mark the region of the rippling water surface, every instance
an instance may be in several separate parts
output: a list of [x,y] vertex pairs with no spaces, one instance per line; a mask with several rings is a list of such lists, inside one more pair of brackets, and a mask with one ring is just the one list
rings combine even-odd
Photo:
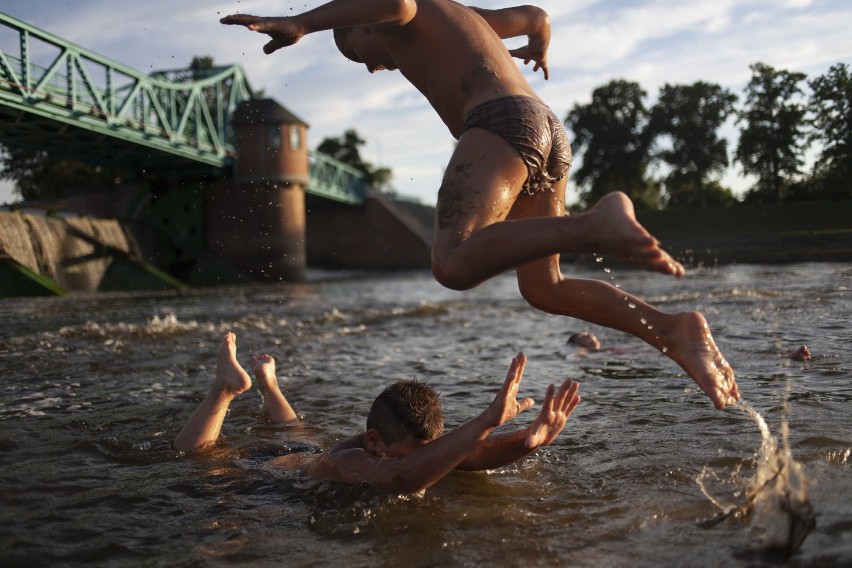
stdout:
[[[850,264],[802,264],[787,266],[736,266],[697,269],[680,282],[637,271],[579,269],[575,275],[611,280],[667,311],[700,309],[707,315],[717,342],[737,372],[741,393],[777,436],[783,421],[789,422],[791,451],[806,475],[817,526],[794,557],[781,561],[763,555],[749,518],[733,518],[710,529],[698,525],[721,511],[698,486],[699,475],[721,481],[711,488],[718,503],[737,504],[743,488],[736,481],[753,474],[762,437],[753,419],[735,409],[718,412],[676,366],[643,343],[621,333],[534,311],[518,295],[513,277],[507,274],[464,294],[442,289],[428,273],[373,276],[292,285],[239,287],[174,294],[96,294],[68,298],[0,300],[0,562],[3,566],[110,565],[179,566],[217,565],[360,566],[722,566],[831,566],[852,564],[852,390]],[[453,474],[419,497],[395,498],[363,488],[318,484],[272,466],[269,457],[306,449],[305,441],[322,446],[361,430],[372,398],[391,380],[412,377],[428,380],[441,391],[449,428],[490,403],[514,354],[521,349],[529,358],[521,394],[541,399],[547,385],[569,375],[579,380],[584,400],[556,443],[520,464],[490,472]],[[304,419],[304,430],[264,424],[257,393],[247,393],[233,403],[218,448],[203,457],[183,457],[169,444],[211,383],[219,337],[227,329],[235,330],[242,362],[254,351],[274,354],[287,395]],[[583,357],[565,341],[572,331],[593,330],[611,350]],[[784,356],[803,343],[815,354],[811,362],[793,362]]]

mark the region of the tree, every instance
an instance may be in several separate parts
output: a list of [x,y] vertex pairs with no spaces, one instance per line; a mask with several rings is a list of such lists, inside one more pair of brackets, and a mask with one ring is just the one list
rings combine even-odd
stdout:
[[827,73],[809,82],[812,91],[809,103],[809,109],[813,116],[811,123],[813,129],[808,140],[820,143],[822,150],[815,166],[815,181],[818,193],[823,197],[846,198],[852,197],[852,80],[847,63],[838,63],[830,68]]
[[647,133],[651,140],[664,135],[671,139],[671,147],[659,151],[657,156],[672,169],[665,180],[670,205],[699,205],[705,209],[708,203],[730,202],[733,198],[730,190],[726,191],[710,176],[722,172],[729,164],[726,140],[718,136],[717,132],[724,122],[734,111],[735,95],[718,85],[699,81],[690,85],[663,85],[658,101],[652,109]]
[[99,166],[91,165],[75,159],[52,157],[44,150],[22,147],[2,147],[0,151],[0,160],[3,164],[3,168],[0,172],[0,178],[16,182],[14,190],[24,201],[32,201],[56,199],[77,191],[95,191],[109,189],[114,183],[114,179],[118,174]]
[[799,86],[806,76],[802,73],[777,70],[763,63],[757,63],[750,66],[753,75],[746,89],[746,104],[739,114],[738,123],[744,124],[736,153],[736,160],[740,162],[745,173],[757,176],[758,182],[747,198],[760,201],[770,199],[780,202],[784,199],[786,190],[800,172],[805,136],[805,106],[794,99],[804,94]]
[[646,180],[645,175],[648,162],[648,141],[643,129],[649,115],[643,101],[646,95],[638,83],[617,79],[593,90],[591,103],[584,105],[576,104],[566,117],[565,123],[573,133],[572,145],[576,153],[582,157],[582,164],[574,173],[576,181],[581,188],[581,201],[588,207],[605,194],[615,190],[624,191],[637,205],[655,208],[658,204],[659,193],[657,188]]
[[[116,184],[115,180],[131,177],[131,173],[108,164],[98,164],[90,163],[70,157],[79,155],[76,148],[68,156],[61,148],[53,149],[49,152],[43,149],[25,145],[0,147],[0,178],[15,182],[14,192],[26,201],[48,200],[61,198],[66,195],[77,193],[108,190]],[[196,56],[191,61],[190,68],[193,80],[204,78],[214,66],[213,58],[206,56]],[[211,90],[204,94],[213,113],[216,108],[216,92]]]
[[388,189],[392,175],[391,169],[383,167],[375,168],[370,163],[363,160],[358,149],[366,143],[354,129],[347,129],[340,138],[325,138],[316,149],[321,152],[364,172],[370,185],[379,189]]

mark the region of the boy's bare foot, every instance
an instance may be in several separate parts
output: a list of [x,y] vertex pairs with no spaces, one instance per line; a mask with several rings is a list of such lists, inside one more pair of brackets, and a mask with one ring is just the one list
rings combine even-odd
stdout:
[[235,396],[247,390],[251,387],[251,381],[250,377],[237,361],[236,356],[236,337],[234,333],[229,331],[224,334],[221,343],[217,358],[216,375],[215,373],[214,386],[220,387],[223,391]]
[[673,323],[664,339],[663,352],[681,366],[712,401],[717,409],[723,409],[726,405],[735,403],[740,397],[733,370],[727,362],[715,343],[705,319],[699,312],[685,312],[672,316]]
[[275,373],[275,361],[273,357],[267,354],[253,355],[250,360],[250,367],[254,374],[258,382],[258,388],[263,392],[267,392],[273,388],[278,389],[277,379]]
[[294,422],[298,422],[298,416],[281,391],[275,373],[275,359],[266,353],[261,355],[253,355],[250,360],[250,366],[256,377],[259,389],[263,398],[265,411],[269,419],[273,422],[281,424]]
[[659,246],[659,242],[636,220],[633,204],[623,192],[612,192],[600,199],[590,212],[595,218],[596,225],[592,236],[599,244],[597,252],[601,254],[611,254],[649,270],[679,277],[684,274],[684,268]]

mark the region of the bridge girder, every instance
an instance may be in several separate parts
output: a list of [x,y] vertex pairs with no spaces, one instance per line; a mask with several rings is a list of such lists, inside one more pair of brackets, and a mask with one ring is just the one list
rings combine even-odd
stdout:
[[[229,120],[239,103],[256,97],[240,65],[202,69],[182,69],[159,71],[147,75],[0,12],[0,30],[12,30],[18,37],[16,49],[9,49],[0,42],[0,144],[35,148],[87,161],[119,166],[139,172],[160,170],[217,173],[232,165],[235,158],[234,137]],[[347,204],[363,203],[366,193],[364,174],[318,152],[311,152],[311,180],[305,190],[315,195]],[[34,60],[33,51],[39,51],[40,64]]]

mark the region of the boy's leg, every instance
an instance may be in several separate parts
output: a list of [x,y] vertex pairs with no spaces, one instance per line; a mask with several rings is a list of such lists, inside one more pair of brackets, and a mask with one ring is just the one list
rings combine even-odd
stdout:
[[259,389],[263,397],[265,410],[268,418],[277,423],[284,423],[298,420],[298,417],[293,409],[280,390],[275,373],[275,359],[269,355],[265,354],[251,357],[250,366],[256,377]]
[[527,176],[526,166],[515,149],[499,136],[483,129],[473,128],[464,132],[449,163],[439,193],[433,249],[433,272],[440,283],[454,289],[468,289],[497,274],[537,259],[563,252],[580,252],[610,254],[627,259],[647,269],[677,276],[683,275],[683,267],[662,250],[655,239],[636,221],[630,201],[623,194],[615,193],[604,198],[589,212],[569,217],[562,213],[532,218],[516,216],[507,221],[510,211],[521,196],[520,189]]
[[[740,398],[733,371],[715,344],[704,317],[698,312],[667,314],[624,291],[600,280],[567,278],[560,272],[559,255],[552,255],[521,266],[516,270],[521,293],[531,305],[545,312],[572,317],[625,332],[638,337],[659,350],[681,366],[713,402],[718,409]],[[562,213],[561,198],[564,194],[565,180],[554,188],[554,194],[521,195],[512,210],[510,218],[536,217]]]
[[252,380],[236,360],[236,338],[232,332],[226,332],[221,341],[218,354],[214,381],[208,393],[173,442],[173,447],[178,450],[189,452],[214,443],[218,438],[223,422],[231,401],[239,394],[249,389]]
[[546,312],[573,317],[635,335],[659,349],[683,367],[719,409],[739,397],[733,372],[714,343],[703,316],[696,312],[671,315],[659,311],[623,291],[598,280],[566,279],[559,269],[559,252],[577,252],[610,254],[633,261],[644,268],[678,276],[683,275],[683,267],[662,250],[655,239],[636,221],[631,203],[624,194],[614,193],[605,197],[589,212],[569,217],[565,215],[564,196],[567,179],[557,183],[553,192],[539,192],[531,196],[519,192],[527,174],[526,167],[517,152],[501,137],[482,129],[470,129],[463,134],[449,165],[439,195],[433,251],[433,273],[444,286],[459,289],[468,288],[512,267],[516,269],[522,294],[531,305]]

